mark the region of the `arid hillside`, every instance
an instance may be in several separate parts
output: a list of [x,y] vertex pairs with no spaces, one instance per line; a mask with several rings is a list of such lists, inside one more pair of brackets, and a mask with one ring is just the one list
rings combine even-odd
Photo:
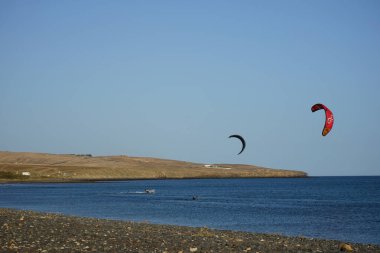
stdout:
[[68,181],[106,180],[141,179],[191,178],[214,178],[253,177],[304,177],[308,175],[305,172],[299,171],[272,169],[260,167],[252,165],[228,164],[203,164],[171,160],[143,157],[115,156],[100,156],[94,157],[90,155],[29,153],[21,152],[4,152],[0,151],[0,182],[25,181],[47,181],[45,182]]

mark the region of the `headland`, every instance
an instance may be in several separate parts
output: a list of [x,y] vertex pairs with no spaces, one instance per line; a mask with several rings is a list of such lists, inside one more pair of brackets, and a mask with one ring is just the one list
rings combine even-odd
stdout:
[[53,154],[22,152],[8,152],[0,151],[0,182],[76,182],[93,181],[116,180],[160,179],[179,179],[202,178],[254,178],[277,177],[307,177],[307,173],[302,171],[275,169],[267,168],[253,165],[237,164],[204,164],[164,159],[146,157],[114,156],[93,156],[90,154]]

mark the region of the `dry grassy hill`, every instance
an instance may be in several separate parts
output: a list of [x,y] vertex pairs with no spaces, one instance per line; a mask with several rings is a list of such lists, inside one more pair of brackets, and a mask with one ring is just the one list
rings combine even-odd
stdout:
[[13,152],[4,152],[0,151],[0,182],[21,181],[74,181],[97,180],[147,179],[184,178],[221,178],[244,177],[304,177],[308,175],[305,172],[264,168],[251,165],[225,164],[215,164],[209,165],[179,161],[142,157],[116,156],[98,156],[69,154],[65,155],[35,153]]

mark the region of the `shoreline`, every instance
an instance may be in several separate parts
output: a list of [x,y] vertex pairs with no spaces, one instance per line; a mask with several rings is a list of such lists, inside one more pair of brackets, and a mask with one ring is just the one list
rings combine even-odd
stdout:
[[380,245],[345,242],[334,240],[319,239],[303,237],[292,237],[275,234],[269,234],[233,231],[211,229],[204,227],[199,228],[181,226],[152,224],[148,222],[134,222],[70,216],[60,214],[0,208],[0,251],[5,252],[124,252],[250,252],[339,252],[343,244],[351,246],[354,252],[380,252]]
[[61,179],[53,180],[6,180],[0,179],[0,185],[9,184],[40,184],[63,183],[61,184],[68,183],[103,183],[112,182],[135,181],[142,181],[171,180],[187,180],[210,179],[267,179],[307,179],[312,178],[335,177],[380,177],[380,176],[376,175],[346,176],[312,176],[306,175],[308,176],[301,176],[279,177],[196,177],[174,178],[119,178],[111,179],[107,178],[103,179],[75,179],[59,180]]
[[48,183],[94,183],[111,182],[134,181],[140,181],[149,180],[153,181],[158,180],[187,180],[210,179],[275,179],[273,178],[282,179],[287,179],[294,178],[292,179],[301,178],[310,178],[313,176],[291,176],[287,177],[194,177],[172,178],[115,178],[93,179],[92,178],[86,179],[67,179],[61,180],[62,179],[51,180],[53,179],[47,180],[6,180],[0,179],[0,184],[19,184]]

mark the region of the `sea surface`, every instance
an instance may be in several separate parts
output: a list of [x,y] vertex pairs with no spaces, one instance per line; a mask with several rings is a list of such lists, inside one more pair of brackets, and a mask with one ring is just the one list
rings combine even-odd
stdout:
[[[52,212],[79,216],[150,222],[150,223],[169,224],[255,232],[274,233],[293,236],[302,236],[353,242],[380,244],[380,177],[311,177],[305,178],[232,179],[153,180],[125,181],[82,183],[44,183],[22,184],[0,184],[0,207]],[[144,189],[155,189],[155,194],[145,194]]]

